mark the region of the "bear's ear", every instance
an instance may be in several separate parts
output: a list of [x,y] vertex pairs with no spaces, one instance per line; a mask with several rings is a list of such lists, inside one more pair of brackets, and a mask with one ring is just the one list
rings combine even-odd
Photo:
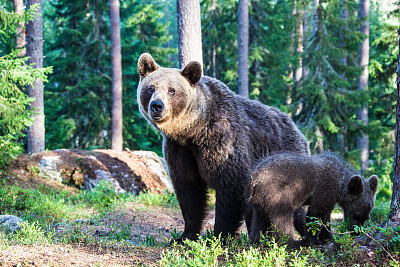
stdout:
[[200,79],[202,75],[202,67],[200,63],[195,61],[193,61],[186,65],[185,67],[181,72],[182,75],[186,78],[187,78],[191,85],[195,85]]
[[159,67],[150,54],[146,53],[145,53],[141,55],[138,61],[138,71],[140,75],[141,79],[148,75],[150,73],[158,69]]
[[363,184],[362,179],[359,175],[355,175],[351,177],[348,184],[348,190],[349,194],[353,195],[357,195],[362,193],[363,191]]
[[368,183],[370,187],[374,194],[377,190],[378,182],[378,177],[376,175],[372,175],[368,180]]

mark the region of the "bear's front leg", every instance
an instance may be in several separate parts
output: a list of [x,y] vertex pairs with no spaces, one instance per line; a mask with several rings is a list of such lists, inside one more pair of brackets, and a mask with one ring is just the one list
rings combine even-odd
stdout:
[[202,223],[206,213],[207,195],[207,185],[201,178],[199,173],[197,164],[189,148],[181,145],[171,140],[167,139],[164,143],[164,155],[168,164],[169,173],[182,213],[185,223],[184,231],[180,237],[174,240],[180,244],[185,239],[195,240],[200,232],[202,227]]

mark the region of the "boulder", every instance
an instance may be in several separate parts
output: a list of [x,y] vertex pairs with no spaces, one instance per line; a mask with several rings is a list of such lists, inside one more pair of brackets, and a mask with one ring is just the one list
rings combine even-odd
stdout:
[[13,233],[20,230],[21,229],[20,224],[24,223],[23,222],[23,219],[13,215],[0,215],[0,231],[6,234]]
[[102,179],[111,182],[116,192],[121,193],[127,192],[137,194],[143,191],[147,191],[161,193],[165,190],[174,191],[169,177],[164,159],[153,152],[149,151],[131,151],[127,148],[126,151],[98,150],[89,151],[85,150],[69,149],[58,149],[53,151],[48,151],[31,155],[23,155],[16,160],[11,165],[13,169],[8,171],[21,175],[35,175],[47,182],[56,183],[90,191],[99,184]]

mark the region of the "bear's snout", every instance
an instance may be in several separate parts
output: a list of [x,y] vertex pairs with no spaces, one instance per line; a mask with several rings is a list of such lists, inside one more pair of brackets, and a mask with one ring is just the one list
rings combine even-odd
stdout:
[[160,120],[162,117],[162,113],[164,109],[164,105],[162,101],[158,101],[152,101],[150,104],[151,117],[155,120]]

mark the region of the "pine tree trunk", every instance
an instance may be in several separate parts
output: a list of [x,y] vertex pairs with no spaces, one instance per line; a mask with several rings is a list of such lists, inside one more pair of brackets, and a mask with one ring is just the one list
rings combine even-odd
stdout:
[[[368,91],[368,75],[369,53],[369,14],[370,0],[360,0],[360,5],[359,18],[362,20],[360,30],[362,34],[366,36],[361,42],[359,52],[359,65],[362,70],[360,75],[357,80],[358,84],[358,89],[364,91]],[[368,134],[363,131],[362,130],[360,134],[357,138],[357,146],[361,153],[361,169],[365,171],[368,167],[369,141]],[[359,120],[363,126],[368,126],[368,102],[364,102],[366,103],[361,103],[361,107],[357,110],[357,120]]]
[[244,97],[248,98],[249,94],[249,87],[248,64],[248,59],[249,37],[249,23],[248,4],[248,0],[239,0],[239,8],[238,13],[239,17],[238,34],[238,94]]
[[[20,57],[24,57],[26,54],[26,35],[24,22],[21,22],[18,27],[16,33],[16,48],[18,49],[22,49],[21,52],[19,52],[18,56]],[[23,0],[14,0],[15,15],[16,14],[21,15],[23,12],[24,7],[24,3]]]
[[122,151],[123,147],[123,142],[122,129],[123,125],[122,94],[122,73],[121,50],[120,23],[120,5],[119,0],[109,0],[110,9],[111,31],[111,38],[112,48],[111,52],[112,62],[112,109],[111,114],[112,126],[111,149],[119,151]]
[[[295,38],[295,29],[294,27],[291,31],[290,38],[290,45],[288,50],[289,54],[289,57],[293,57],[294,52]],[[292,99],[293,83],[289,83],[288,85],[288,89],[286,97],[286,105],[289,106],[292,104]],[[294,77],[294,67],[292,63],[291,64],[290,62],[289,67],[288,81],[292,81]],[[295,17],[297,12],[296,8],[293,4],[291,13],[291,18]],[[292,117],[292,113],[290,112],[288,112],[289,117]]]
[[[342,4],[341,17],[341,19],[345,21],[345,25],[347,24],[348,16],[348,11],[345,5],[345,2],[349,1],[347,0],[341,0]],[[346,54],[340,59],[340,63],[343,65],[347,65],[347,54]],[[344,78],[344,74],[341,74],[342,78]],[[343,43],[341,43],[341,47],[343,47]],[[343,37],[342,39],[346,36],[341,36]]]
[[[31,104],[29,108],[34,109],[33,122],[28,131],[28,153],[37,153],[45,150],[45,121],[43,101],[43,81],[40,79],[36,79],[32,86],[27,87],[29,96],[36,99]],[[42,0],[28,0],[27,5],[28,10],[33,4],[39,4],[39,8],[34,20],[30,21],[27,26],[27,56],[31,58],[28,59],[28,65],[33,64],[33,68],[43,68],[43,37]]]
[[199,0],[177,0],[177,13],[178,35],[179,60],[179,64],[180,68],[182,68],[192,61],[197,61],[203,65],[202,54],[201,27],[200,8],[200,4]]
[[[394,221],[400,222],[400,37],[399,39],[399,51],[397,71],[397,78],[396,82],[397,88],[396,116],[396,121],[395,144],[394,167],[393,188],[391,204],[390,210],[388,218],[389,220]],[[400,36],[400,29],[399,27],[398,32]]]
[[301,80],[303,73],[302,62],[303,62],[302,58],[303,50],[304,50],[303,43],[303,21],[304,11],[298,9],[297,7],[297,39],[297,54],[299,58],[299,64],[296,69],[295,74],[294,80],[296,85]]
[[319,22],[318,16],[318,12],[320,1],[318,0],[313,0],[313,5],[311,21],[312,31],[312,36],[314,37],[318,30],[318,20]]
[[[303,13],[303,49],[308,46],[308,42],[309,26],[309,20],[307,12],[307,10],[304,10]],[[302,76],[304,80],[308,75],[309,73],[309,70],[305,63],[303,62],[302,61],[302,66],[303,70],[302,71]]]

